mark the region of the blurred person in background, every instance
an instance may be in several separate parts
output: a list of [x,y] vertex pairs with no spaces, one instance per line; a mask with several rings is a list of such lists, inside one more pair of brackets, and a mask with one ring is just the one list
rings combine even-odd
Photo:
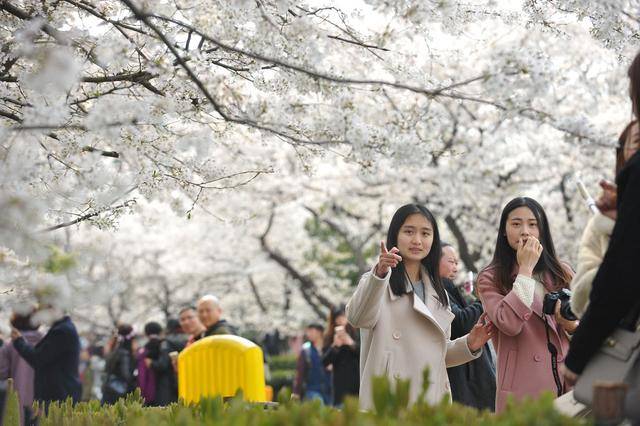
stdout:
[[187,335],[187,341],[184,347],[187,347],[199,339],[200,337],[207,330],[200,321],[197,314],[197,310],[195,306],[185,306],[179,312],[179,322],[182,332]]
[[325,334],[324,351],[322,360],[325,367],[332,367],[332,376],[333,404],[338,407],[342,407],[346,396],[357,396],[359,392],[359,360],[360,350],[359,337],[356,331],[347,321],[344,305],[331,309],[328,320],[328,326]]
[[37,314],[51,326],[45,336],[35,345],[31,345],[19,330],[14,327],[11,333],[13,345],[18,352],[35,370],[34,389],[34,401],[44,402],[46,412],[50,403],[54,401],[63,401],[71,397],[74,403],[79,402],[81,395],[81,384],[79,378],[79,366],[80,344],[79,336],[71,318],[58,308],[51,305],[42,305],[38,310]]
[[102,403],[112,404],[135,389],[135,381],[134,372],[135,368],[134,357],[135,348],[134,339],[135,335],[132,326],[128,324],[120,324],[117,328],[106,348],[107,353],[106,358],[103,384],[102,385]]
[[[0,379],[5,380],[12,377],[14,384],[14,388],[16,391],[22,408],[21,417],[24,425],[31,424],[32,408],[34,397],[34,387],[35,373],[33,369],[25,359],[21,357],[11,342],[0,347]],[[33,347],[42,339],[43,335],[38,330],[38,326],[32,322],[32,317],[33,309],[24,314],[14,311],[10,320],[10,325],[21,333],[26,342]]]
[[145,324],[144,331],[147,341],[137,352],[136,356],[137,362],[137,380],[138,386],[145,401],[145,405],[152,406],[157,405],[156,397],[157,385],[157,373],[151,368],[152,362],[157,362],[160,356],[160,348],[162,340],[161,338],[162,328],[160,324],[152,321]]
[[166,334],[160,343],[159,352],[157,359],[149,359],[148,364],[149,368],[155,373],[156,382],[155,405],[161,406],[165,406],[178,401],[177,378],[172,363],[170,354],[173,352],[180,352],[186,346],[186,339],[184,335],[181,331],[179,322],[175,319],[170,319],[167,321]]
[[206,337],[215,335],[236,334],[235,330],[226,320],[222,318],[222,310],[219,299],[212,295],[205,295],[197,302],[197,309],[199,320],[206,329],[200,337]]
[[296,367],[296,375],[294,381],[292,398],[296,399],[311,400],[318,400],[327,405],[331,405],[331,378],[329,373],[323,364],[322,358],[324,339],[324,327],[320,324],[313,323],[307,326],[305,333],[306,339],[299,354]]
[[[494,411],[495,407],[496,383],[495,365],[489,341],[484,347],[484,351],[480,357],[465,364],[447,369],[453,400],[472,407]],[[477,300],[469,304],[454,282],[458,274],[458,253],[452,245],[442,242],[442,253],[439,269],[443,284],[448,294],[451,310],[455,316],[451,325],[451,339],[455,339],[468,334],[481,317],[484,311],[481,302]]]

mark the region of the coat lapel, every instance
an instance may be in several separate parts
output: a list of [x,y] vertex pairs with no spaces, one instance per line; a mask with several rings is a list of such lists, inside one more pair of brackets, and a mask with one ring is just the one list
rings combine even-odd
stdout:
[[414,294],[414,300],[413,307],[416,311],[430,320],[437,326],[444,336],[449,337],[449,333],[450,325],[455,316],[450,310],[442,306],[430,284],[430,288],[425,297],[427,305],[424,304],[421,299]]
[[[414,293],[410,284],[406,283],[408,294],[405,296],[412,298],[412,308],[423,317],[432,322],[445,337],[449,338],[449,333],[450,325],[455,316],[450,310],[442,306],[439,301],[430,281],[426,280],[429,282],[425,285],[425,303]],[[391,301],[395,301],[401,296],[395,296],[389,284],[388,289]],[[422,277],[429,277],[428,272],[423,269],[422,273]]]
[[[429,320],[435,325],[436,325],[441,332],[445,335],[445,332],[442,327],[440,323],[432,311],[422,301],[415,293],[408,295],[413,298],[413,309],[420,314]],[[430,296],[426,294],[427,301]]]
[[[448,337],[449,333],[450,325],[455,316],[450,310],[442,306],[432,285],[430,279],[422,279],[425,284],[425,302],[422,301],[417,295],[413,294],[413,309],[433,322],[442,333],[444,336]],[[426,278],[430,275],[424,268],[422,271],[422,277]]]

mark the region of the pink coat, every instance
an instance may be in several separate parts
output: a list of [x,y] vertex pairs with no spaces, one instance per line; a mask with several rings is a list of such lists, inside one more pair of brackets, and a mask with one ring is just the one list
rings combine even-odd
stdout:
[[[497,286],[494,267],[488,267],[478,275],[478,291],[486,313],[497,328],[497,334],[492,338],[497,355],[497,376],[496,413],[505,409],[507,398],[512,395],[517,401],[527,396],[535,398],[546,390],[558,394],[551,367],[551,356],[548,349],[542,310],[543,295],[536,293],[532,307],[526,306],[513,290],[505,295]],[[562,364],[569,348],[569,341],[565,332],[556,322],[552,315],[547,315],[551,341],[558,350],[558,365]],[[545,279],[546,291],[553,290],[553,285],[550,279]],[[517,275],[517,271],[513,276],[514,282]]]
[[[18,395],[20,402],[23,406],[31,407],[34,399],[34,380],[35,374],[33,368],[21,357],[13,346],[13,342],[9,341],[0,348],[0,380],[5,380],[12,377],[14,381],[14,387]],[[22,332],[24,338],[30,345],[35,346],[43,337],[42,333],[36,330],[26,330]]]

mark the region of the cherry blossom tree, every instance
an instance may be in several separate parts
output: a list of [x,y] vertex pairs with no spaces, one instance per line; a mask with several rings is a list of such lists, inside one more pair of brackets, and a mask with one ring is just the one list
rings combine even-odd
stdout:
[[573,186],[578,172],[593,191],[598,178],[612,175],[614,141],[630,116],[625,69],[637,46],[639,6],[635,1],[482,1],[394,2],[371,0],[351,2],[267,0],[245,1],[187,0],[3,0],[0,4],[0,142],[0,272],[8,303],[31,298],[42,288],[54,288],[57,302],[103,324],[144,315],[166,317],[175,313],[175,307],[209,291],[220,295],[232,320],[247,325],[293,324],[324,314],[330,305],[344,301],[352,290],[354,276],[367,269],[394,210],[404,202],[423,202],[437,214],[445,238],[459,247],[465,268],[477,272],[490,258],[501,207],[513,196],[525,194],[539,199],[550,215],[559,252],[570,261],[587,214]]

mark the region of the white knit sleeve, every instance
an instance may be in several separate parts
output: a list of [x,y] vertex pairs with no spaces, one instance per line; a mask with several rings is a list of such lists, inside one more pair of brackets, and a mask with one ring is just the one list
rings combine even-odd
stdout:
[[526,306],[530,307],[533,303],[535,291],[535,287],[536,281],[532,278],[521,275],[518,275],[513,285],[513,290],[519,298]]

